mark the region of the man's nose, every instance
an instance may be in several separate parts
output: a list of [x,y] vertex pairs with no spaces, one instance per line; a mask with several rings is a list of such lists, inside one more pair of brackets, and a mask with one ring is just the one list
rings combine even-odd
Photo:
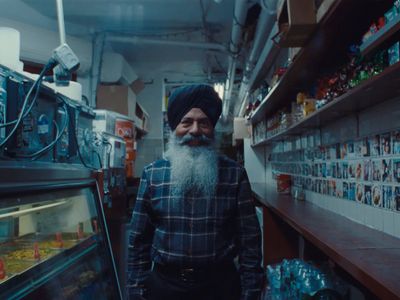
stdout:
[[201,134],[200,128],[198,122],[193,122],[189,132],[191,135],[195,135],[196,136]]

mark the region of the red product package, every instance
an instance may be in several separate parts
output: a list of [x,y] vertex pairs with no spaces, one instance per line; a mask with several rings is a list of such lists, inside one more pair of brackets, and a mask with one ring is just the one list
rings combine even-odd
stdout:
[[277,175],[277,192],[281,194],[290,194],[291,182],[291,176],[286,174],[281,174]]

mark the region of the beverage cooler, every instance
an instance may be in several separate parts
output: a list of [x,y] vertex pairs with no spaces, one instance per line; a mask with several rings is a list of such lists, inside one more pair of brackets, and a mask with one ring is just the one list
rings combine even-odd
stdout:
[[117,277],[102,207],[96,182],[92,177],[90,170],[73,165],[44,163],[0,162],[0,299],[122,299],[121,291]]

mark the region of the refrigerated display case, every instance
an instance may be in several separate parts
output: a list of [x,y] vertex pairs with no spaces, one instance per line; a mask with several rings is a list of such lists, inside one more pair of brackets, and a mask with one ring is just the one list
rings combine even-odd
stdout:
[[110,244],[102,206],[96,182],[92,176],[90,170],[71,165],[44,163],[0,162],[0,299],[121,299],[122,297]]

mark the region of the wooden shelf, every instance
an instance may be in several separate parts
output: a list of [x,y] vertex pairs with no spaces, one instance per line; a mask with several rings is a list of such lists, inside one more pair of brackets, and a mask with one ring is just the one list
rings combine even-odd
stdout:
[[277,109],[288,105],[296,99],[296,94],[301,91],[308,90],[319,76],[321,76],[321,72],[329,73],[334,71],[347,60],[347,50],[349,45],[358,43],[362,36],[368,29],[372,20],[374,20],[383,15],[385,11],[393,5],[393,1],[389,0],[380,1],[368,0],[364,1],[361,10],[359,1],[355,0],[337,0],[332,5],[329,10],[317,25],[317,28],[309,42],[299,53],[279,82],[270,92],[262,102],[251,118],[253,124],[260,121],[266,117],[272,115]]
[[[344,217],[307,202],[293,200],[290,195],[280,195],[273,191],[267,190],[266,184],[252,184],[253,193],[256,199],[266,206],[267,210],[277,216],[322,252],[380,299],[400,299],[400,286],[397,281],[400,276],[400,239],[352,221]],[[268,246],[271,253],[275,244],[271,243]],[[286,253],[291,253],[288,249],[281,249]],[[263,233],[273,235],[268,231]],[[270,230],[265,227],[265,231]],[[277,248],[275,252],[281,250]]]
[[360,46],[360,50],[362,55],[365,56],[372,52],[372,51],[376,49],[390,37],[396,33],[400,30],[400,14],[393,19],[393,20],[388,23],[380,30],[368,39]]
[[347,115],[356,113],[369,107],[400,95],[400,62],[387,68],[381,73],[365,81],[327,104],[323,107],[287,129],[271,137],[252,145],[254,147],[264,145],[274,141],[278,141],[283,140],[288,137],[299,135],[309,130],[318,128],[334,120]]

